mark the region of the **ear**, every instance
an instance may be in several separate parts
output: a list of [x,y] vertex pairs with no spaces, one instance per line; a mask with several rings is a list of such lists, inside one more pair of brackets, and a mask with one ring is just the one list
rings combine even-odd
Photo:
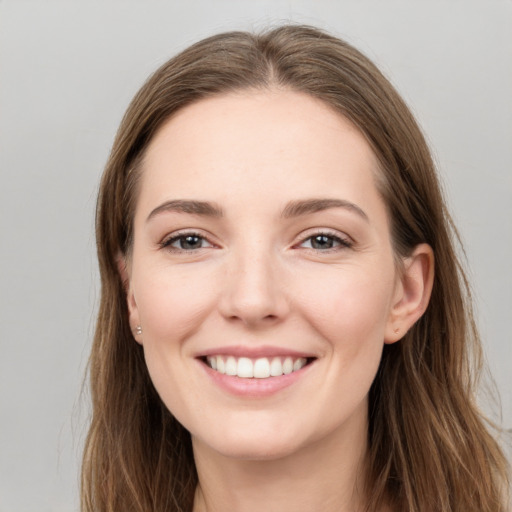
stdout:
[[131,283],[129,263],[123,254],[118,254],[116,258],[117,266],[126,295],[130,327],[135,340],[142,345],[142,334],[140,326],[140,319],[136,301]]
[[423,314],[427,308],[430,298],[433,284],[434,272],[434,256],[432,248],[427,244],[419,244],[414,250],[410,256],[404,259],[403,266],[398,277],[392,305],[385,333],[385,343],[389,344],[397,341],[403,337],[406,333]]

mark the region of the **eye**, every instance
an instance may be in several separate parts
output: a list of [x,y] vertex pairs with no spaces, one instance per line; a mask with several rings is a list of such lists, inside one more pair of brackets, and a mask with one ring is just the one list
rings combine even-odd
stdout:
[[204,237],[196,233],[181,233],[164,240],[161,244],[162,247],[172,251],[193,251],[209,247],[213,245]]
[[307,238],[300,243],[299,246],[304,248],[311,249],[318,251],[324,251],[331,250],[339,248],[348,248],[352,246],[352,242],[347,239],[331,234],[327,233],[317,233]]

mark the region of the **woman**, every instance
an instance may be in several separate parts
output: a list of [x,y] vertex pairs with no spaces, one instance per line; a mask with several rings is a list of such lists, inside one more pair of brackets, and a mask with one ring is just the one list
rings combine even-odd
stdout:
[[407,107],[375,66],[350,45],[310,27],[285,26],[260,35],[241,33],[222,34],[197,43],[161,67],[136,95],[122,122],[100,188],[97,215],[97,241],[103,294],[91,360],[93,418],[83,458],[83,511],[359,511],[505,511],[506,463],[474,403],[474,385],[481,352],[466,280],[454,250],[455,231],[447,214],[427,144]]

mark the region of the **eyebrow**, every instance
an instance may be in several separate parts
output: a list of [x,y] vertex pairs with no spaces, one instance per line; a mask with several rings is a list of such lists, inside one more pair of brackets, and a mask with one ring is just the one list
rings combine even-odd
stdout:
[[[291,201],[286,205],[281,214],[281,218],[291,218],[314,213],[333,208],[343,208],[352,211],[367,221],[369,220],[367,215],[360,207],[353,203],[346,200],[325,198],[313,198],[311,199]],[[155,216],[164,212],[173,212],[198,215],[218,218],[223,217],[224,213],[221,207],[212,202],[193,200],[170,200],[163,203],[151,211],[146,220],[146,223]]]
[[191,214],[210,217],[223,217],[223,209],[214,203],[204,201],[190,200],[171,200],[163,203],[150,212],[146,220],[146,223],[155,216],[164,212],[173,212]]
[[342,208],[350,210],[358,215],[368,222],[369,219],[366,213],[357,205],[349,201],[340,199],[320,198],[292,201],[287,204],[283,211],[281,216],[284,218],[290,218],[314,213],[333,208]]

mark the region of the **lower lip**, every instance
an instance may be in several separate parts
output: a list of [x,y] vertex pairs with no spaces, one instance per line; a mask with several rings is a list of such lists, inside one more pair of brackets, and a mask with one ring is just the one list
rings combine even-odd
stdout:
[[291,386],[305,376],[314,362],[311,362],[299,370],[286,375],[261,379],[257,378],[242,378],[223,374],[214,370],[202,361],[199,361],[209,377],[218,386],[232,395],[250,398],[263,398],[271,396]]

